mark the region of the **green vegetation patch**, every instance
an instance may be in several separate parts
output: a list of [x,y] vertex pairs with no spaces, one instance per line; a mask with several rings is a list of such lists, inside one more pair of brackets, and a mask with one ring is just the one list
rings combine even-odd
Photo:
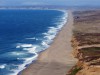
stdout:
[[82,69],[80,68],[79,68],[75,67],[72,71],[70,75],[75,75]]

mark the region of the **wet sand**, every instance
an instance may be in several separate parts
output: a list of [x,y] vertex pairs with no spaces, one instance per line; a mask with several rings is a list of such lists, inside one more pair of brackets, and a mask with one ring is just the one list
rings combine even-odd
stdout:
[[48,49],[40,54],[36,62],[31,64],[31,65],[21,72],[21,75],[66,75],[67,71],[68,71],[75,65],[76,61],[77,60],[73,57],[72,52],[73,48],[71,46],[71,42],[70,42],[72,37],[73,21],[73,16],[71,11],[68,11],[68,22],[66,24],[59,33],[54,40],[54,41]]

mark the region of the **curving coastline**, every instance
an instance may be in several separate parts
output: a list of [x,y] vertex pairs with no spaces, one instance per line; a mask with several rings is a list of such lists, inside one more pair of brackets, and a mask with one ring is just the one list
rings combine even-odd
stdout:
[[35,62],[30,65],[24,70],[19,74],[22,75],[66,75],[66,72],[74,66],[76,62],[76,59],[73,57],[71,51],[72,53],[71,41],[70,43],[72,35],[73,23],[73,16],[71,11],[69,9],[68,14],[68,22],[66,24],[59,33],[54,40],[54,41],[48,49],[40,54],[36,62]]

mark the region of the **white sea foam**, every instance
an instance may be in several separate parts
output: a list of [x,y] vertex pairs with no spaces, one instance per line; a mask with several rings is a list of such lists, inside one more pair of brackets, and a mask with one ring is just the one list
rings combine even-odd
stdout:
[[[28,44],[20,44],[22,43],[16,45],[18,46],[15,47],[22,48],[24,49],[22,50],[27,50],[29,54],[30,53],[33,53],[35,55],[32,57],[26,58],[28,57],[22,58],[16,58],[19,60],[24,60],[24,63],[20,65],[14,65],[19,67],[17,68],[19,69],[12,69],[11,71],[15,72],[11,74],[8,75],[16,75],[21,71],[26,68],[26,65],[31,64],[33,60],[36,60],[38,56],[38,53],[37,55],[36,50],[37,46],[36,45]],[[18,52],[12,52],[13,55],[24,55],[24,53]],[[21,47],[18,47],[19,46]]]
[[[28,64],[31,64],[33,60],[36,60],[38,56],[38,54],[37,53],[33,53],[36,55],[34,57],[28,58],[20,58],[24,60],[24,63],[20,65],[14,65],[19,67],[17,68],[19,69],[14,69],[10,70],[14,72],[11,74],[7,74],[10,75],[16,75],[21,71],[27,67],[24,67]],[[19,57],[18,59],[20,59]]]
[[32,40],[40,40],[34,37],[32,38],[27,38],[25,39]]
[[24,55],[24,53],[22,52],[12,52],[8,54],[15,56],[16,55]]
[[28,47],[32,47],[32,44],[20,44],[20,43],[15,47],[18,48]]
[[33,39],[33,40],[37,38],[34,37],[32,38],[25,38],[28,39]]
[[29,53],[33,53],[38,52],[36,50],[37,46],[33,45],[35,46],[33,46],[29,48],[23,48],[23,50],[27,50]]
[[41,45],[44,46],[46,47],[44,48],[48,48],[49,47],[48,42],[49,41],[42,41]]
[[4,69],[6,66],[6,64],[2,64],[4,65],[0,65],[0,69]]
[[65,13],[62,17],[61,19],[59,16],[60,20],[59,21],[61,22],[57,23],[56,22],[57,26],[55,27],[50,27],[48,28],[48,32],[47,33],[43,33],[45,40],[42,41],[41,45],[45,46],[45,48],[48,48],[49,45],[53,40],[58,33],[61,29],[66,23],[67,21],[68,13],[66,11],[62,11]]

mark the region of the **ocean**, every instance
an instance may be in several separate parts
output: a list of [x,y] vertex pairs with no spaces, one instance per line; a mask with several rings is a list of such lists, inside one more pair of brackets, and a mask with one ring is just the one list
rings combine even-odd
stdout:
[[68,14],[67,11],[61,10],[44,10],[20,9],[3,9],[5,10],[0,10],[0,75],[16,75],[21,71],[27,67],[25,66],[31,63],[36,60],[40,52],[41,52],[48,48],[53,41],[53,40],[57,34],[61,29],[67,21]]

